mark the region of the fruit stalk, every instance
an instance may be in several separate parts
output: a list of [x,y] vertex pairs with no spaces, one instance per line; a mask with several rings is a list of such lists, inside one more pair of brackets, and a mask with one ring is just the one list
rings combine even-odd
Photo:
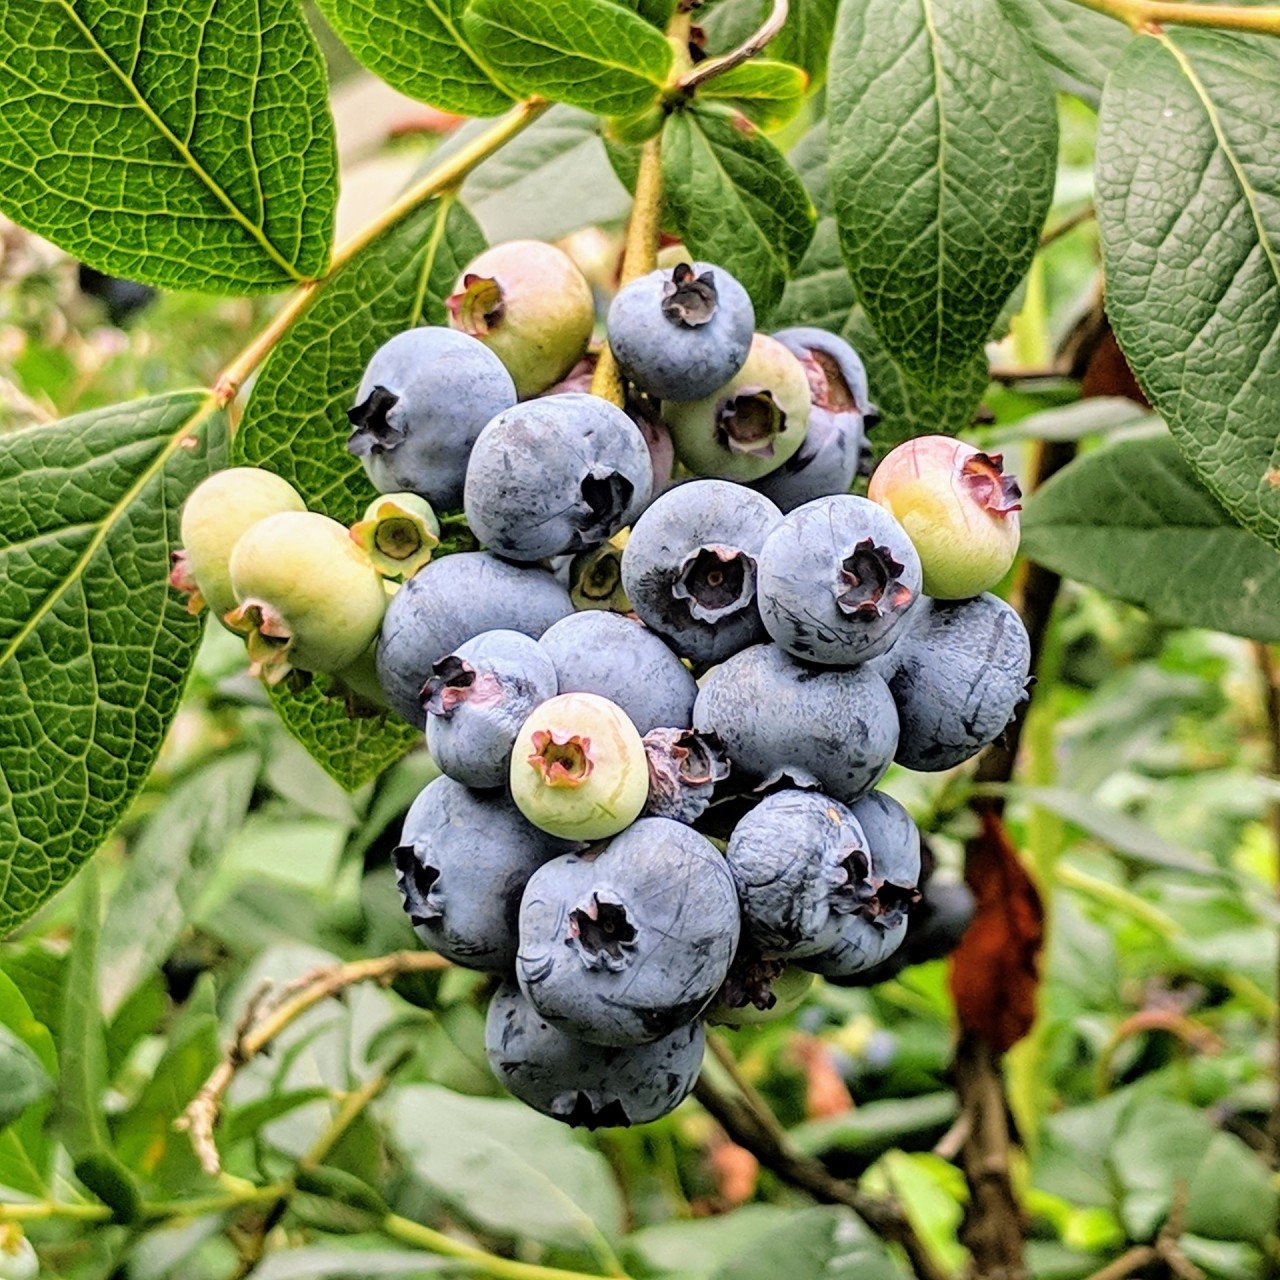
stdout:
[[343,266],[385,230],[428,200],[455,189],[475,168],[536,120],[551,104],[537,97],[521,102],[478,137],[428,173],[359,232],[335,250],[326,274],[301,286],[259,334],[226,366],[211,388],[220,405],[228,405],[248,377],[307,308],[313,295]]

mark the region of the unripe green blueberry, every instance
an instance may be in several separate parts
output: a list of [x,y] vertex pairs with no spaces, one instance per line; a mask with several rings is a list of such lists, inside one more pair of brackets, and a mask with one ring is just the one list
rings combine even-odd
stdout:
[[601,546],[574,556],[570,566],[570,597],[577,610],[609,610],[621,613],[630,612],[630,605],[621,578],[621,557],[631,530],[623,529]]
[[787,1016],[802,1004],[814,982],[814,974],[777,960],[753,959],[743,961],[741,957],[736,959],[724,986],[705,1016],[708,1023],[733,1027],[762,1024]]
[[534,240],[517,240],[491,247],[466,266],[447,302],[451,325],[483,342],[506,366],[522,399],[538,394],[560,380],[585,354],[595,323],[594,299],[586,278],[566,253],[552,245]]
[[333,674],[356,663],[376,637],[388,599],[382,579],[366,555],[353,543],[346,528],[326,516],[309,512],[285,512],[257,522],[238,541],[231,558],[231,576],[237,607],[227,615],[228,624],[247,637],[251,669],[270,683],[278,683],[292,669]]
[[810,390],[804,367],[796,356],[775,339],[758,333],[739,373],[718,391],[698,401],[665,403],[663,410],[679,460],[695,474],[745,482],[760,478],[781,466],[799,449],[805,437],[810,409]]
[[440,526],[431,504],[425,499],[413,493],[394,493],[380,496],[369,504],[361,520],[350,528],[351,538],[365,553],[378,571],[386,578],[405,581],[430,560],[440,541]]
[[952,437],[935,435],[913,438],[893,450],[880,462],[869,482],[868,496],[891,512],[908,534],[920,557],[925,593],[939,599],[954,600],[975,597],[995,585],[1012,566],[1020,542],[1019,516],[1021,491],[1014,476],[1004,475],[1001,454],[986,454]]
[[512,796],[525,817],[539,828],[561,838],[588,841],[608,838],[622,831],[638,817],[647,798],[649,781],[647,758],[642,740],[634,724],[616,704],[596,694],[568,693],[543,702],[524,722],[511,753],[510,779]]
[[188,610],[197,614],[205,604],[220,619],[236,605],[229,568],[233,549],[242,535],[260,519],[283,512],[305,512],[305,503],[288,481],[268,471],[248,466],[219,471],[200,483],[187,498],[181,514],[182,550],[174,552],[170,584],[188,594]]

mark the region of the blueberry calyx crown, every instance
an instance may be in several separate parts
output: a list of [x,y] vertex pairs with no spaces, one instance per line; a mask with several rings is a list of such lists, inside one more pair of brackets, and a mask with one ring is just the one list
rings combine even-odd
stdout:
[[786,429],[786,414],[777,403],[771,391],[766,388],[744,390],[722,402],[717,408],[715,416],[715,434],[720,445],[731,453],[765,458],[774,456],[774,442]]
[[615,546],[607,545],[595,549],[573,568],[573,590],[585,600],[594,601],[608,601],[621,586],[621,554]]
[[905,567],[896,560],[887,547],[875,545],[873,539],[867,538],[858,543],[841,564],[836,595],[837,606],[844,614],[863,616],[870,620],[885,616],[908,605],[913,597],[912,589],[899,578]]
[[580,485],[582,515],[577,521],[575,540],[579,545],[571,547],[572,551],[588,550],[613,534],[622,521],[634,495],[634,485],[629,479],[616,471],[597,468],[583,478]]
[[555,788],[570,788],[582,785],[592,773],[594,765],[590,753],[590,738],[571,734],[560,737],[552,730],[536,730],[532,736],[533,751],[527,760],[538,771],[542,784]]
[[245,637],[250,674],[272,686],[278,684],[293,672],[288,657],[293,638],[291,630],[282,615],[270,605],[262,601],[250,599],[225,615],[224,620],[230,628]]
[[1021,488],[1015,476],[1003,474],[1003,455],[978,452],[968,457],[961,466],[961,480],[973,500],[993,515],[1005,517],[1021,509]]
[[421,927],[443,916],[443,904],[439,890],[440,869],[420,861],[414,845],[400,845],[393,850],[393,861],[396,871],[397,886],[400,892],[404,908],[412,925]]
[[581,1090],[573,1095],[572,1102],[566,1104],[566,1100],[557,1100],[553,1107],[554,1114],[571,1127],[581,1127],[590,1131],[600,1128],[630,1127],[631,1121],[620,1100],[612,1099],[597,1108],[588,1095]]
[[629,953],[634,949],[637,931],[629,921],[625,907],[620,904],[602,901],[598,892],[593,893],[585,905],[574,909],[569,914],[569,943],[574,946],[588,968],[605,968],[618,973],[629,964]]
[[348,451],[359,458],[393,451],[406,440],[406,431],[391,423],[388,416],[400,398],[382,385],[376,385],[363,402],[347,411],[347,417],[353,428],[347,443]]
[[747,960],[735,962],[719,993],[719,1002],[728,1008],[737,1009],[745,1008],[749,1004],[763,1012],[773,1008],[778,1000],[772,988],[774,982],[786,970],[786,963],[780,960],[761,957],[753,957]]
[[206,603],[191,572],[187,553],[183,548],[172,552],[170,557],[171,567],[168,580],[171,587],[186,596],[186,611],[193,615],[198,615],[203,609]]
[[476,681],[477,674],[474,667],[464,659],[450,653],[432,663],[432,673],[423,684],[420,695],[423,708],[428,714],[445,718],[450,717],[456,708],[471,697]]
[[462,289],[447,298],[446,305],[455,326],[472,337],[485,337],[501,324],[505,316],[506,304],[501,286],[496,279],[468,272],[462,279]]
[[682,563],[672,588],[672,595],[675,599],[687,601],[690,614],[696,620],[712,624],[745,608],[755,597],[757,568],[754,558],[740,548],[722,544],[705,544],[688,555]]
[[680,263],[674,269],[670,280],[664,284],[661,308],[664,315],[670,322],[689,328],[701,327],[712,319],[717,309],[718,299],[713,272],[707,271],[699,276],[695,274],[690,263]]

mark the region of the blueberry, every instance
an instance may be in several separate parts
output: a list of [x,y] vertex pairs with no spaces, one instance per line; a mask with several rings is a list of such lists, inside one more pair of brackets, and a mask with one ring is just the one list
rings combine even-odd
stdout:
[[848,492],[867,455],[865,427],[877,412],[869,401],[865,369],[855,350],[841,338],[816,328],[792,328],[772,335],[800,360],[809,382],[810,406],[807,432],[802,446],[783,465],[752,484],[786,512],[819,497]]
[[735,882],[742,911],[744,931],[759,952],[771,957],[794,957],[813,954],[831,945],[830,918],[864,910],[869,884],[871,858],[864,832],[848,807],[816,791],[785,790],[768,796],[738,822],[727,846],[726,858]]
[[970,600],[950,602],[924,598],[911,619],[906,633],[889,655],[892,666],[888,679],[902,724],[896,759],[907,768],[923,771],[945,770],[966,761],[1000,736],[1026,697],[1031,645],[1018,612],[996,596],[985,594]]
[[481,632],[507,628],[537,638],[553,623],[573,612],[567,592],[543,569],[514,566],[483,552],[459,553],[433,560],[401,587],[388,603],[377,650],[377,674],[392,708],[411,723],[425,729],[425,716],[421,703],[421,689],[432,672],[432,664]]
[[569,393],[525,402],[495,417],[482,431],[472,451],[464,492],[464,506],[471,529],[484,545],[501,555],[523,561],[534,561],[597,547],[638,516],[648,501],[652,484],[652,465],[645,439],[628,416],[610,402],[588,394]]
[[758,604],[764,625],[777,644],[801,660],[835,666],[852,666],[885,652],[895,641],[906,615],[921,595],[921,565],[908,536],[888,513],[869,500],[850,495],[835,495],[805,504],[786,516],[768,536],[759,556]]
[[705,1015],[707,1023],[735,1027],[767,1023],[793,1013],[803,1002],[813,983],[813,974],[777,959],[768,959],[740,951],[721,990]]
[[290,483],[271,472],[254,467],[228,468],[210,475],[192,490],[182,508],[181,523],[182,550],[174,553],[170,584],[188,595],[188,611],[198,613],[205,604],[220,621],[237,603],[231,581],[230,562],[235,545],[246,531],[264,517],[287,511],[305,512],[305,504]]
[[427,744],[431,755],[443,773],[473,788],[491,788],[503,786],[508,778],[512,748],[523,723],[536,706],[557,694],[556,670],[538,642],[520,632],[505,630],[485,631],[435,662],[422,691],[424,708],[427,714]]
[[745,364],[729,382],[702,398],[686,403],[665,402],[662,414],[669,427],[678,459],[694,474],[744,481],[755,480],[781,466],[800,449],[806,434],[810,405],[808,381],[800,361],[778,341],[757,333]]
[[507,982],[494,995],[486,1020],[486,1049],[490,1066],[498,1080],[514,1095],[533,1109],[570,1125],[594,1129],[649,1123],[669,1113],[689,1094],[699,1074],[705,1046],[705,1031],[700,1023],[690,1023],[653,1042],[637,1046],[609,1047],[583,1043],[545,1022],[515,984]]
[[871,477],[867,496],[893,513],[913,540],[922,561],[924,590],[938,599],[970,598],[995,585],[1010,570],[1020,542],[1019,516],[1021,492],[1015,477],[1004,474],[1001,455],[984,453],[951,437],[933,435],[918,437],[898,446],[883,459]]
[[350,528],[351,537],[364,551],[385,579],[405,580],[430,561],[440,542],[440,524],[432,508],[424,498],[412,493],[395,493],[381,496],[369,504],[362,519]]
[[691,824],[704,814],[713,799],[716,786],[729,776],[729,761],[717,739],[688,728],[655,728],[644,736],[644,746],[648,760],[649,788],[644,813],[649,816],[665,817]]
[[830,946],[819,954],[805,957],[798,962],[804,967],[824,977],[834,979],[847,978],[882,964],[894,955],[903,942],[907,929],[907,920],[905,916],[896,924],[887,924],[881,919],[869,920],[859,915],[847,915],[839,921]]
[[536,395],[563,378],[585,354],[595,322],[594,301],[589,283],[571,258],[555,246],[534,240],[517,240],[491,247],[466,266],[447,301],[451,325],[484,344],[508,369],[521,399]]
[[866,902],[874,915],[886,918],[891,926],[920,900],[918,888],[921,874],[921,849],[919,829],[904,807],[885,793],[873,790],[852,805],[851,811],[864,832],[870,854],[869,886],[872,894]]
[[565,843],[535,829],[525,821],[509,798],[500,792],[475,792],[449,777],[438,777],[424,788],[408,811],[394,858],[397,881],[405,911],[423,943],[460,966],[494,972],[509,972],[515,961],[519,905],[528,879],[541,864],[565,852]]
[[721,987],[737,944],[740,917],[733,882],[722,856],[708,840],[687,826],[664,818],[642,818],[598,851],[565,855],[546,864],[530,879],[521,908],[517,973],[522,989],[545,1019],[568,1033],[596,1044],[636,1044],[655,1040],[696,1019]]
[[613,299],[606,322],[609,345],[622,372],[647,394],[664,401],[694,401],[710,395],[730,381],[742,368],[751,346],[755,320],[751,300],[739,282],[721,267],[685,261],[671,269],[660,268],[624,286]]
[[891,763],[898,740],[897,714],[887,686],[881,676],[865,668],[842,670],[808,668],[796,663],[775,646],[763,644],[743,650],[712,671],[701,686],[694,712],[694,728],[718,735],[736,772],[762,789],[774,787],[785,778],[800,787],[815,788],[847,804],[856,801],[876,784]]
[[360,459],[375,488],[384,493],[413,491],[441,509],[460,507],[467,462],[473,445],[483,426],[496,414],[516,403],[515,386],[501,361],[472,337],[440,327],[419,327],[396,335],[375,352],[360,383],[349,417],[352,427],[347,449]]
[[678,654],[697,662],[716,662],[765,637],[756,605],[757,558],[766,536],[782,515],[768,499],[725,481],[698,480],[676,486],[656,500],[635,524],[622,556],[623,585],[631,605],[648,626],[666,638]]
[[660,637],[635,620],[611,613],[595,611],[576,613],[557,622],[543,634],[540,643],[554,667],[561,693],[579,692],[596,694],[611,699],[625,712],[641,735],[661,726],[687,728],[692,722],[692,711],[697,689],[693,676]]

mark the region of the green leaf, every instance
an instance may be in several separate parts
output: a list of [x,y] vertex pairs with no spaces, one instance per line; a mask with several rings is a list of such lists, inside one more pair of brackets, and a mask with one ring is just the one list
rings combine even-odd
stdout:
[[1108,76],[1133,37],[1129,28],[1121,22],[1099,12],[1085,8],[1075,0],[1000,0],[1004,12],[1050,69],[1059,88],[1078,96],[1096,108]]
[[590,1247],[602,1236],[615,1238],[621,1231],[622,1204],[605,1159],[563,1127],[509,1099],[466,1098],[434,1085],[400,1088],[394,1102],[391,1123],[393,1135],[418,1176],[484,1228],[562,1246],[576,1240]]
[[672,65],[672,50],[665,37],[637,13],[608,0],[473,0],[464,17],[464,29],[475,47],[506,85],[523,95],[537,95],[607,116],[635,114],[655,101]]
[[178,515],[187,492],[212,469],[226,464],[225,426],[207,391],[184,391],[137,401],[0,437],[0,796],[0,934],[15,927],[66,882],[112,830],[148,773],[183,691],[203,628],[167,585],[169,549],[178,543]]
[[255,1280],[356,1280],[431,1280],[442,1271],[457,1270],[448,1262],[413,1250],[359,1249],[342,1249],[326,1244],[299,1248],[282,1249],[268,1255],[254,1270]]
[[238,293],[275,289],[323,273],[328,261],[336,196],[336,157],[323,60],[293,0],[211,0],[195,8],[185,0],[8,0],[0,10],[0,206],[9,216],[104,272],[169,288]]
[[1198,482],[1172,441],[1164,437],[1124,440],[1082,456],[1061,471],[1029,499],[1022,517],[1023,551],[1046,567],[1144,608],[1161,621],[1177,626],[1200,626],[1264,641],[1280,640],[1280,551],[1237,525]]
[[1261,1158],[1232,1133],[1219,1132],[1213,1136],[1187,1188],[1185,1228],[1194,1234],[1221,1241],[1248,1241],[1264,1249],[1277,1220],[1277,1191]]
[[871,1101],[843,1114],[802,1124],[791,1131],[792,1139],[804,1154],[825,1156],[836,1152],[852,1154],[869,1164],[886,1151],[898,1147],[913,1149],[931,1146],[956,1118],[957,1104],[954,1093],[949,1091],[908,1098]]
[[1255,532],[1280,546],[1280,454],[1275,427],[1280,404],[1275,388],[1280,369],[1280,208],[1276,201],[1276,151],[1280,144],[1280,57],[1265,38],[1251,40],[1216,32],[1171,29],[1133,40],[1104,93],[1097,145],[1097,204],[1106,270],[1108,316],[1139,381],[1198,475],[1233,514]]
[[1002,306],[1028,268],[1053,194],[1058,116],[1052,88],[1039,62],[990,0],[869,0],[842,6],[832,51],[828,114],[832,187],[841,243],[859,299],[893,358],[923,387],[934,392],[963,376],[988,337]]
[[799,177],[776,146],[744,116],[717,106],[693,108],[673,114],[664,126],[662,164],[667,210],[671,222],[696,257],[723,264],[740,279],[760,313],[768,312],[781,297],[786,278],[802,259],[813,235],[817,214]]
[[243,751],[217,759],[174,786],[133,847],[122,878],[110,902],[103,926],[100,963],[102,995],[106,1015],[111,1018],[137,986],[163,962],[182,930],[227,840],[243,822],[262,766],[257,753]]
[[[840,0],[792,0],[787,18],[780,33],[766,47],[771,57],[799,65],[809,75],[811,86],[816,88],[825,80],[828,56]],[[699,25],[706,31],[708,52],[715,54],[724,53],[744,43],[765,21],[773,7],[773,0],[722,0],[704,16],[699,14]]]
[[677,0],[619,0],[628,8],[634,10],[649,23],[661,30],[665,29],[675,11]]
[[7,1126],[17,1119],[26,1109],[50,1094],[53,1088],[53,1081],[34,1051],[12,1031],[0,1024],[0,1128]]
[[793,119],[802,104],[810,79],[801,67],[785,62],[766,59],[754,59],[732,68],[704,84],[697,92],[701,100],[718,99],[729,100],[761,128],[772,131]]
[[[0,1188],[36,1199],[48,1196],[47,1173],[52,1156],[52,1146],[45,1121],[52,1106],[47,1099],[33,1104],[18,1118],[0,1132]],[[58,1074],[58,1063],[52,1035],[44,1024],[36,1020],[26,999],[10,977],[0,972],[0,1026],[20,1040],[34,1055],[42,1070],[51,1079]]]
[[849,1210],[841,1208],[813,1207],[793,1212],[785,1226],[758,1237],[714,1272],[712,1280],[771,1280],[783,1274],[790,1280],[903,1280],[905,1273],[889,1256],[882,1245]]
[[385,231],[318,286],[308,307],[277,345],[256,379],[233,445],[236,462],[274,470],[294,484],[310,506],[348,525],[359,517],[374,494],[358,462],[345,448],[350,429],[346,415],[365,367],[375,350],[398,332],[421,323],[446,323],[445,301],[460,271],[485,245],[473,221],[451,196],[422,206]]
[[513,100],[497,83],[464,34],[461,21],[469,0],[317,0],[318,7],[336,34],[363,65],[400,92],[449,112],[470,116],[490,116],[504,111]]

